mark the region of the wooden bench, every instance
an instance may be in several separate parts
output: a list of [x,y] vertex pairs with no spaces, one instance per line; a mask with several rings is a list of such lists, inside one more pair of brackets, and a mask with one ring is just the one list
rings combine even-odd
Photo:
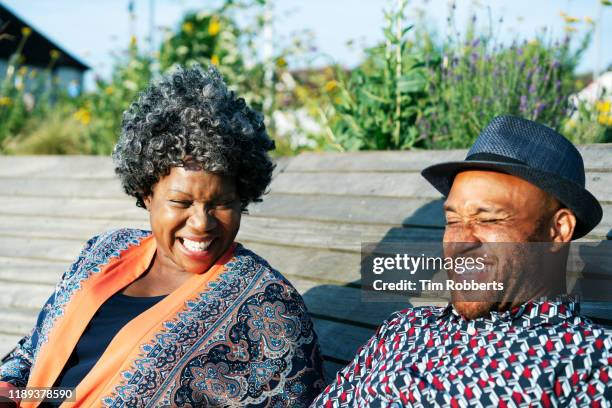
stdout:
[[[441,240],[444,224],[441,197],[419,174],[427,165],[450,160],[463,160],[466,150],[445,151],[336,153],[307,153],[291,158],[278,160],[275,178],[263,203],[253,206],[243,220],[238,240],[265,258],[294,284],[302,294],[313,317],[325,360],[326,373],[329,377],[355,355],[356,349],[370,337],[378,325],[392,312],[412,305],[443,304],[442,299],[400,298],[393,302],[379,303],[362,302],[359,286],[360,243],[399,238],[420,242]],[[147,214],[122,192],[109,158],[75,156],[71,157],[0,157],[0,326],[0,354],[6,353],[33,326],[37,312],[49,295],[59,276],[76,255],[87,238],[106,229],[118,227],[148,228]],[[587,170],[587,186],[602,203],[605,215],[602,222],[585,240],[604,240],[612,231],[612,144],[581,146]],[[589,303],[582,306],[585,313],[606,324],[611,324],[612,304]]]

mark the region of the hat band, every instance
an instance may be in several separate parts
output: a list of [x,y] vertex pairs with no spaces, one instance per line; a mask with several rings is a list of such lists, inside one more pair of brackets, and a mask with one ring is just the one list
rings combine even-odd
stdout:
[[477,153],[470,155],[466,157],[466,161],[492,161],[510,163],[518,164],[527,165],[525,162],[512,158],[501,155],[496,154],[492,153],[482,152],[481,153]]

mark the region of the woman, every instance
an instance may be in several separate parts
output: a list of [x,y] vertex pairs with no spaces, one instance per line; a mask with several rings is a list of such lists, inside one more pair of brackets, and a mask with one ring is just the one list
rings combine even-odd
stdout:
[[[259,201],[271,180],[273,165],[266,153],[275,146],[266,133],[262,117],[229,91],[216,69],[179,69],[143,92],[124,114],[121,136],[112,156],[125,191],[136,199],[136,204],[149,212],[152,231],[125,229],[110,231],[90,239],[41,311],[34,331],[23,339],[0,368],[0,378],[5,386],[43,387],[76,386],[76,404],[65,402],[63,406],[163,407],[230,406],[307,406],[323,387],[321,364],[316,337],[303,301],[295,289],[262,259],[234,241],[240,225],[241,214],[251,202]],[[23,401],[21,407],[36,407],[41,403]]]

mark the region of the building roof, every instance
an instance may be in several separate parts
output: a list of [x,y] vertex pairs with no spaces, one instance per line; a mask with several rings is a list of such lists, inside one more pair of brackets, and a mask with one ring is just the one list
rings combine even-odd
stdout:
[[60,56],[55,65],[57,67],[71,67],[83,71],[90,69],[90,67],[72,54],[45,36],[0,2],[0,59],[9,59],[11,55],[15,52],[22,38],[22,29],[28,27],[33,31],[26,42],[22,53],[25,58],[25,64],[43,68],[48,66],[51,61],[50,51],[55,50],[60,51]]

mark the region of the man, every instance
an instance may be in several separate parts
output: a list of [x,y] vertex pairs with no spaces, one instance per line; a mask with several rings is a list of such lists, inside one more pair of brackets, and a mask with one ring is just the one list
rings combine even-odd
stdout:
[[[581,316],[578,303],[569,296],[559,296],[559,285],[545,285],[531,269],[531,279],[520,276],[516,264],[529,271],[529,266],[514,259],[507,259],[499,278],[512,288],[511,295],[496,299],[472,299],[453,295],[450,306],[412,308],[393,314],[362,348],[354,359],[313,403],[314,407],[485,406],[610,406],[612,398],[612,334]],[[502,116],[494,119],[479,136],[464,162],[444,163],[427,168],[421,174],[447,198],[444,206],[447,222],[444,237],[444,244],[465,243],[476,246],[507,242],[522,245],[545,242],[552,248],[584,236],[598,224],[602,216],[601,206],[586,189],[582,158],[574,146],[562,136],[547,127],[516,117]]]

